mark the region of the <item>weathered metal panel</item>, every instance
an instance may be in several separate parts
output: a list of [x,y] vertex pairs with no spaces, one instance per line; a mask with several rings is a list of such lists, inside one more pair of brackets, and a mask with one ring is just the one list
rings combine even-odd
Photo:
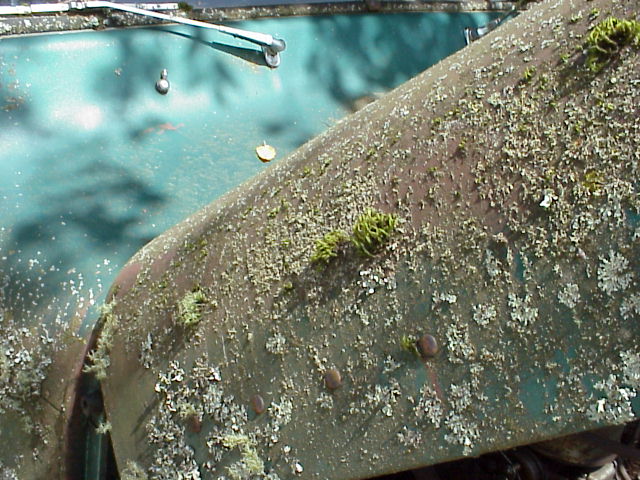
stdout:
[[[277,148],[279,161],[299,145],[380,92],[387,91],[463,45],[460,29],[487,21],[487,15],[381,14],[375,15],[292,18],[262,22],[243,22],[243,27],[281,34],[289,43],[283,63],[276,71],[261,65],[261,53],[241,43],[220,44],[221,36],[172,26],[158,28],[2,38],[0,44],[0,212],[0,478],[16,470],[20,478],[55,477],[50,465],[60,466],[63,443],[81,426],[74,421],[65,427],[65,422],[74,410],[74,383],[82,367],[86,340],[75,335],[91,329],[98,316],[92,302],[100,302],[125,261],[154,236],[266,167],[255,156],[255,147],[266,140]],[[153,87],[164,67],[168,70],[171,87],[167,96],[159,95]],[[397,34],[379,41],[392,28]],[[78,452],[69,452],[72,463]]]
[[[136,462],[154,478],[245,478],[249,476],[354,479],[430,464],[631,420],[635,415],[631,402],[640,386],[638,261],[639,67],[637,50],[623,47],[597,76],[584,68],[583,36],[598,15],[635,16],[634,2],[553,0],[540,5],[319,136],[282,162],[154,240],[134,257],[114,288],[95,370],[102,376],[116,455],[121,463]],[[326,264],[312,262],[318,239],[338,229],[348,236],[369,207],[397,217],[394,233],[370,256],[360,254],[354,243],[341,244]],[[427,360],[414,351],[411,340],[431,333],[441,349]],[[261,395],[267,410],[257,415],[252,409],[254,395]]]

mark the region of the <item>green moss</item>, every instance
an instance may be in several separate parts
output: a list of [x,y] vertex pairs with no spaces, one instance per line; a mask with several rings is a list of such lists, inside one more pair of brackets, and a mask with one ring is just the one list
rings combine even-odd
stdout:
[[372,256],[376,249],[388,241],[395,229],[397,224],[397,217],[392,214],[386,214],[369,208],[362,214],[357,219],[353,227],[353,233],[351,241],[361,253],[368,256]]
[[523,80],[526,84],[527,83],[535,76],[536,71],[536,67],[535,66],[531,66],[527,68],[526,68],[523,74]]
[[280,211],[280,206],[277,206],[267,212],[267,217],[270,218],[275,218]]
[[583,187],[591,193],[594,194],[598,193],[604,185],[604,178],[601,172],[594,170],[590,170],[585,173],[584,178],[582,182]]
[[366,157],[365,157],[367,161],[371,160],[375,158],[377,153],[377,149],[375,147],[371,147],[367,150],[366,155]]
[[589,34],[586,41],[587,53],[586,65],[588,69],[595,73],[601,71],[622,48],[628,45],[640,46],[640,22],[633,20],[629,20],[619,19],[615,17],[609,17],[595,26]]
[[543,91],[547,89],[549,84],[549,76],[546,74],[541,74],[539,78],[539,89]]
[[337,256],[337,251],[340,244],[346,242],[348,239],[347,235],[342,231],[338,230],[334,230],[324,235],[323,238],[316,240],[315,250],[311,258],[311,262],[322,262],[327,263],[332,258]]
[[179,311],[176,323],[186,328],[192,327],[198,324],[201,320],[203,307],[209,302],[204,292],[198,289],[187,293],[180,301],[178,305]]
[[419,357],[419,353],[416,344],[416,339],[411,336],[403,335],[400,339],[400,344],[402,349]]

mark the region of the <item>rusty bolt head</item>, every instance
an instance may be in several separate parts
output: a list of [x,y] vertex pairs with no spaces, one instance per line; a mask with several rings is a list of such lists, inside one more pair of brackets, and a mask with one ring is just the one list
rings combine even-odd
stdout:
[[202,420],[197,416],[199,415],[193,414],[195,415],[190,415],[188,419],[188,426],[190,431],[194,433],[200,433],[200,432],[202,428]]
[[339,388],[342,384],[342,380],[340,372],[337,370],[332,368],[325,371],[324,380],[326,387],[330,390],[335,390]]
[[439,349],[438,344],[436,340],[433,336],[429,334],[424,334],[416,343],[417,348],[421,355],[425,359],[434,357],[438,353]]
[[251,404],[253,409],[256,414],[262,414],[265,410],[266,408],[264,400],[260,395],[256,394],[251,399]]

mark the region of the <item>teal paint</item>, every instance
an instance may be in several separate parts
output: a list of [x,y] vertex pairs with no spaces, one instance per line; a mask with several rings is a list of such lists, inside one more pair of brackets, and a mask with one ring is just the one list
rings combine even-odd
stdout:
[[[7,38],[0,39],[0,185],[2,225],[0,232],[0,271],[6,308],[31,321],[64,319],[102,297],[123,263],[148,240],[266,167],[257,160],[253,149],[264,141],[278,148],[278,160],[343,117],[364,96],[384,93],[463,46],[462,28],[484,24],[492,17],[486,14],[418,13],[287,18],[242,22],[233,25],[272,34],[288,41],[279,69],[269,70],[252,46],[213,32],[176,26]],[[164,67],[172,88],[166,96],[159,95],[153,87]],[[96,315],[88,315],[87,326],[91,325]]]
[[544,381],[544,374],[540,371],[535,371],[520,383],[519,388],[519,397],[527,412],[532,418],[544,418],[544,411],[545,401],[547,400],[548,386]]

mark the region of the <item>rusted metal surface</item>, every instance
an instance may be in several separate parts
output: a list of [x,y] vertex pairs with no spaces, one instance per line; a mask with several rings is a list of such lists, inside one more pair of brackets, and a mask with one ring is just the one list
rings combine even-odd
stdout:
[[[152,478],[291,478],[356,479],[432,464],[631,420],[637,413],[632,403],[640,385],[638,203],[640,72],[637,49],[623,47],[597,76],[584,68],[584,33],[607,14],[628,18],[636,15],[635,2],[548,0],[335,126],[281,162],[151,242],[124,267],[136,277],[114,285],[101,339],[105,399],[117,461],[131,471],[142,469]],[[396,215],[392,237],[364,256],[353,242],[336,243],[335,258],[312,263],[316,247],[328,232],[342,231],[347,239],[368,208]],[[428,332],[440,347],[433,357],[422,358],[414,342]],[[256,393],[267,409],[256,414]]]
[[49,331],[41,325],[34,323],[26,323],[13,319],[10,313],[0,307],[0,327],[2,334],[0,364],[0,477],[9,479],[20,478],[63,478],[64,454],[69,431],[68,414],[75,401],[78,377],[83,367],[86,355],[84,342],[69,332],[77,328],[86,312],[80,310],[69,321],[68,330]]

